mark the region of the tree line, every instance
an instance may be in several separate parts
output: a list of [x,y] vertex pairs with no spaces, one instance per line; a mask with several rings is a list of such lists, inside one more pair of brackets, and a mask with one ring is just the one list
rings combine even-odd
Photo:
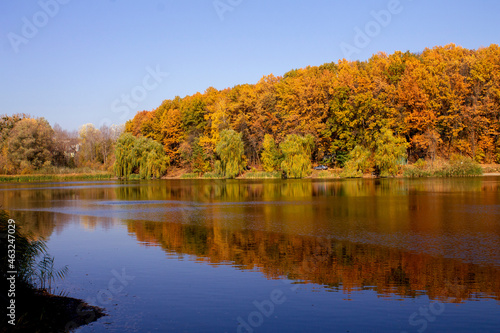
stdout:
[[123,126],[109,126],[104,125],[98,128],[91,124],[84,125],[77,131],[64,130],[57,124],[53,127],[43,118],[37,118],[26,114],[0,115],[0,174],[28,174],[36,172],[55,173],[57,169],[72,168],[85,168],[95,170],[111,170],[114,163],[114,146],[117,139],[123,131]]
[[343,176],[356,177],[369,171],[387,175],[398,174],[401,164],[451,159],[455,156],[462,156],[480,163],[500,163],[500,49],[497,45],[471,50],[450,44],[416,53],[398,51],[392,54],[378,53],[366,61],[340,61],[288,71],[282,76],[267,75],[255,84],[244,84],[221,90],[210,87],[203,93],[166,100],[155,110],[139,112],[122,127],[118,126],[96,128],[92,123],[82,126],[79,131],[66,131],[56,124],[53,128],[45,119],[21,114],[0,117],[0,173],[6,174],[38,172],[56,167],[84,167],[113,171],[121,178],[136,173],[142,178],[161,177],[170,166],[201,174],[232,178],[249,168],[280,173],[291,178],[301,178],[310,173],[311,167],[315,163],[344,168]]
[[311,161],[347,168],[353,176],[367,170],[375,170],[387,174],[395,174],[399,164],[420,160],[450,159],[454,155],[466,156],[480,163],[500,163],[500,49],[497,45],[471,50],[452,44],[425,50],[421,53],[397,52],[390,55],[378,53],[366,61],[342,61],[292,70],[280,77],[272,75],[264,76],[257,84],[244,84],[221,90],[210,87],[203,93],[166,100],[155,110],[138,112],[134,118],[126,123],[125,131],[136,137],[148,138],[162,144],[171,165],[187,169],[198,173],[215,172],[232,177],[248,166],[268,170],[280,170],[293,177],[304,176],[301,170],[310,169]]

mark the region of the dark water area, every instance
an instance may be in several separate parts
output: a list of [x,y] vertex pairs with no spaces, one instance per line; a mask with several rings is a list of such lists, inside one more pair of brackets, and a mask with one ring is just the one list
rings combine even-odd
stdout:
[[450,179],[282,180],[257,181],[171,180],[131,182],[75,182],[28,184],[0,184],[0,202],[26,231],[46,239],[49,252],[56,258],[56,266],[68,265],[70,272],[64,280],[56,282],[56,290],[104,308],[109,315],[76,331],[83,332],[500,332],[500,177]]

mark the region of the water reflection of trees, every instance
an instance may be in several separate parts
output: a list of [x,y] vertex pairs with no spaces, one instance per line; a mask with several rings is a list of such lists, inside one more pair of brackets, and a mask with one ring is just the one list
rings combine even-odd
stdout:
[[382,295],[396,294],[405,297],[414,297],[425,293],[432,299],[450,302],[457,302],[482,296],[498,299],[500,292],[500,268],[492,266],[484,267],[455,260],[401,251],[397,249],[373,245],[368,245],[322,238],[249,230],[227,230],[214,225],[210,227],[169,223],[130,221],[128,225],[129,232],[134,233],[139,241],[151,244],[157,244],[169,252],[194,255],[199,259],[214,264],[229,263],[242,269],[259,269],[269,278],[287,277],[293,279],[321,284],[332,290],[338,290],[348,293],[362,289],[371,289]]
[[[260,208],[232,208],[232,212],[243,214],[250,212],[258,215],[253,220],[253,225],[264,228],[287,221],[285,227],[295,226],[305,230],[324,230],[337,233],[340,229],[355,232],[356,225],[363,225],[372,231],[389,233],[394,232],[418,233],[423,232],[439,235],[446,233],[464,233],[491,232],[493,227],[495,233],[500,234],[500,226],[488,224],[488,212],[470,210],[479,207],[497,204],[500,187],[498,181],[490,181],[486,178],[468,178],[466,179],[382,179],[366,180],[362,179],[325,181],[312,180],[262,181],[178,180],[142,182],[136,186],[115,187],[116,198],[120,200],[162,200],[188,203],[253,202],[267,203]],[[283,202],[295,202],[282,209],[278,206]],[[212,210],[211,214],[223,214],[218,210]],[[334,221],[336,230],[332,230],[332,221]],[[477,193],[472,195],[465,193]]]
[[109,229],[114,225],[118,224],[120,220],[113,218],[106,218],[87,215],[76,215],[49,212],[43,211],[17,211],[15,210],[11,212],[11,216],[27,236],[34,239],[47,239],[54,233],[60,234],[69,224],[74,223],[80,224],[84,229],[93,230],[99,226],[100,228]]
[[[434,299],[461,301],[482,294],[498,299],[500,288],[500,268],[492,266],[480,266],[422,253],[434,253],[442,238],[460,240],[462,236],[483,234],[500,235],[500,225],[494,223],[500,190],[499,182],[488,178],[470,178],[466,179],[420,179],[336,180],[332,181],[310,180],[229,181],[203,180],[176,180],[123,183],[118,186],[74,187],[66,186],[49,188],[44,186],[27,190],[20,186],[0,191],[0,198],[4,208],[26,209],[10,212],[33,234],[47,237],[75,219],[73,214],[52,213],[54,207],[81,206],[81,201],[135,201],[158,200],[173,201],[158,204],[154,213],[145,208],[144,214],[151,214],[155,221],[174,221],[179,223],[128,222],[128,227],[140,241],[161,245],[165,250],[194,255],[213,264],[227,262],[243,269],[258,269],[271,278],[287,276],[324,285],[333,290],[348,292],[363,288],[376,289],[382,296],[393,293],[404,296],[415,296],[423,291]],[[389,235],[393,233],[434,237],[438,242],[411,244],[420,254],[412,253],[389,247],[331,240],[320,237],[330,235],[359,242],[358,235],[363,234]],[[498,262],[498,241],[483,239],[481,255],[489,262]],[[101,217],[85,216],[81,210],[77,221],[89,229],[117,222]],[[443,254],[448,248],[438,248],[439,254]],[[414,243],[425,238],[416,237]],[[352,238],[339,236],[356,235]]]
[[362,179],[338,180],[271,180],[248,181],[238,180],[169,180],[142,182],[131,186],[115,187],[117,198],[121,200],[183,200],[203,202],[220,201],[276,200],[289,199],[298,200],[322,196],[350,197],[404,195],[411,193],[430,192],[434,193],[484,191],[495,192],[500,189],[500,185],[496,182],[489,183],[485,178],[469,178],[465,179],[377,179],[370,180]]
[[[115,190],[110,187],[90,187],[93,185],[82,183],[71,188],[72,183],[45,184],[41,184],[20,184],[22,185],[8,184],[4,186],[8,186],[0,192],[0,201],[4,209],[8,210],[10,215],[15,219],[17,223],[24,231],[36,238],[40,237],[47,238],[54,232],[61,232],[68,223],[75,221],[75,217],[71,214],[54,213],[59,207],[62,211],[71,206],[80,206],[83,201],[102,201],[115,200]],[[82,214],[77,219],[85,228],[92,229],[99,225],[106,227],[111,225],[110,220]]]

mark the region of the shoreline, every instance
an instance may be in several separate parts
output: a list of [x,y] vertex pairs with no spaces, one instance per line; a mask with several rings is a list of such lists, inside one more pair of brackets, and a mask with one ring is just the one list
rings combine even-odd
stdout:
[[28,289],[23,292],[22,296],[18,298],[18,307],[15,321],[15,325],[10,325],[10,331],[15,332],[67,332],[89,324],[107,315],[104,310],[96,306],[92,306],[82,300],[71,297],[54,295],[46,291],[35,289]]
[[482,176],[500,176],[500,172],[490,172],[488,173],[483,173]]
[[[100,173],[91,173],[51,174],[11,175],[0,175],[0,183],[31,183],[38,182],[61,181],[96,180],[120,180],[113,174],[104,172]],[[223,180],[227,178],[217,177],[195,176],[185,170],[181,169],[171,170],[166,176],[161,177],[161,179],[175,179],[190,180],[188,179]],[[310,175],[300,179],[356,179],[356,178],[350,178],[340,176],[341,169],[330,169],[323,171],[312,171]],[[485,177],[500,176],[500,165],[492,169],[490,165],[482,167],[486,171],[481,175],[465,175],[460,177]],[[418,177],[399,175],[391,177],[378,177],[371,174],[365,174],[361,177],[356,177],[360,179],[403,178],[445,178],[447,177],[433,175]],[[237,180],[255,180],[278,179],[285,179],[280,177],[267,177],[251,176],[257,172],[251,171],[247,171],[235,178]],[[138,179],[128,179],[131,180],[140,180]]]

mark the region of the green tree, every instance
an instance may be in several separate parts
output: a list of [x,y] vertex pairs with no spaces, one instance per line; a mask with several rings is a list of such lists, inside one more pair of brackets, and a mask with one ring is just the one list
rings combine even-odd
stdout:
[[283,154],[283,160],[281,164],[282,169],[288,178],[302,178],[308,175],[311,170],[311,154],[314,147],[314,139],[312,135],[308,135],[304,137],[294,134],[290,135],[287,135],[284,141],[280,144],[280,148]]
[[161,144],[151,139],[142,137],[143,138],[136,139],[132,152],[133,159],[132,160],[139,171],[140,178],[145,179],[153,177],[160,178],[164,173],[169,162],[169,158],[166,156]]
[[228,178],[233,178],[243,171],[246,165],[246,162],[244,156],[244,146],[241,133],[238,133],[230,129],[221,131],[219,140],[216,145],[216,151],[221,159],[221,164],[223,175]]
[[139,173],[141,179],[145,179],[153,177],[159,178],[164,174],[169,163],[169,157],[165,153],[161,144],[149,138],[137,138],[129,133],[123,133],[117,141],[115,151],[115,159],[114,170],[118,177],[123,177],[127,178],[133,173],[136,168]]
[[116,143],[115,152],[115,160],[114,169],[115,173],[118,177],[122,177],[127,178],[131,175],[136,164],[134,153],[134,149],[136,138],[132,134],[127,132],[120,135]]
[[274,139],[272,135],[266,134],[264,138],[263,145],[263,150],[261,155],[262,159],[262,165],[265,170],[266,171],[270,172],[274,171],[279,168],[280,164],[281,155],[279,150],[276,145]]
[[397,175],[400,165],[407,161],[407,151],[408,144],[404,138],[395,137],[390,129],[383,129],[378,137],[376,141],[376,149],[374,153],[373,158],[376,167],[379,169],[381,176]]

